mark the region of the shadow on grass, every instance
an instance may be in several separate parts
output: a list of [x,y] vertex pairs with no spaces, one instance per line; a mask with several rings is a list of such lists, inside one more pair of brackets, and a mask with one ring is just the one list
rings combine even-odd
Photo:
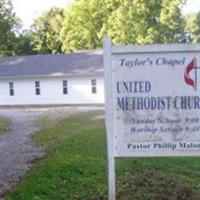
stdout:
[[[183,179],[177,176],[168,174],[160,171],[148,166],[144,166],[135,170],[134,173],[127,173],[117,179],[117,200],[131,200],[135,199],[140,200],[200,200],[200,192],[193,189],[186,184]],[[92,200],[107,200],[107,196],[99,196],[89,199]]]

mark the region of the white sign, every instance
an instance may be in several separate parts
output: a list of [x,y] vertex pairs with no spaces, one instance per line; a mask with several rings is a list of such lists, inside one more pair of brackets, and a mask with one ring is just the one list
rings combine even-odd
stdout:
[[[200,156],[200,58],[200,45],[190,45],[186,44],[170,45],[155,45],[133,46],[111,46],[110,38],[106,38],[104,42],[105,90],[106,88],[106,116],[107,128],[108,150],[109,158],[122,157],[127,157],[131,156],[136,157],[163,156]],[[113,166],[109,167],[114,170]]]

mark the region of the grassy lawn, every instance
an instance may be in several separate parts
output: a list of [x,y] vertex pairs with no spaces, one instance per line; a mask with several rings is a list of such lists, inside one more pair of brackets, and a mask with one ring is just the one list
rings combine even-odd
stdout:
[[9,120],[4,118],[0,117],[0,136],[6,132],[9,128]]
[[[107,199],[106,154],[106,138],[104,125],[104,121],[100,119],[95,119],[95,116],[103,114],[101,111],[77,114],[69,118],[63,120],[53,121],[50,119],[40,119],[42,125],[43,123],[43,128],[34,138],[37,144],[42,145],[46,148],[47,154],[43,159],[37,162],[29,173],[23,179],[18,186],[14,189],[6,196],[5,200],[99,200]],[[127,159],[121,159],[117,160],[117,200],[130,200],[134,199],[141,200],[196,200],[200,199],[200,158],[131,158]]]

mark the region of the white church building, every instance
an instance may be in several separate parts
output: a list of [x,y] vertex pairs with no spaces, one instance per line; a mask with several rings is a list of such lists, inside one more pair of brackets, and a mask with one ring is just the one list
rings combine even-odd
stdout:
[[66,54],[44,55],[17,56],[0,58],[0,105],[40,105],[85,104],[104,104],[104,90],[103,67],[103,59],[101,51],[86,51],[84,52],[70,53]]

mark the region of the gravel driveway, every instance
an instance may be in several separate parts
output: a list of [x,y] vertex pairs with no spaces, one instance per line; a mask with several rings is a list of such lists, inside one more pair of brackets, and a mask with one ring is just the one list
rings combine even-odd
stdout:
[[11,122],[11,124],[9,132],[0,137],[0,197],[19,181],[26,171],[30,168],[34,161],[42,157],[44,153],[43,149],[34,145],[31,141],[31,135],[38,131],[40,129],[36,123],[36,119],[42,115],[50,117],[65,117],[75,112],[86,111],[96,109],[102,109],[102,107],[58,107],[54,108],[52,107],[50,108],[12,109],[0,109],[0,116],[3,116],[9,118]]

